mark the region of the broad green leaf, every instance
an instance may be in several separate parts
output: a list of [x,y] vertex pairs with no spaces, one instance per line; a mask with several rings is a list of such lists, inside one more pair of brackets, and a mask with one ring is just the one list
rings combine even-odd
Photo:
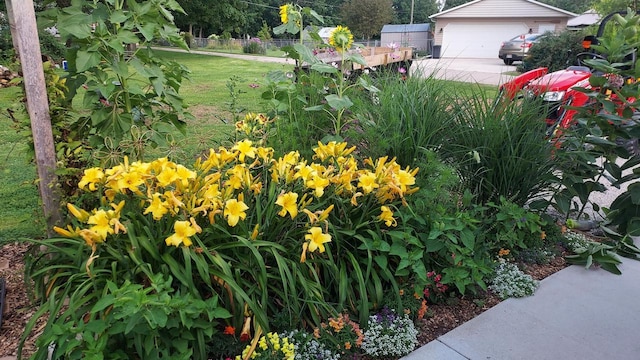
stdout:
[[60,34],[63,39],[66,39],[70,36],[80,39],[85,39],[92,36],[90,19],[84,14],[81,16],[74,12],[68,14],[61,14],[58,19],[58,22],[65,25],[58,27]]
[[122,10],[118,9],[113,11],[110,16],[109,19],[110,22],[115,24],[116,23],[121,23],[125,22],[128,18],[127,14]]
[[341,97],[337,95],[333,94],[331,94],[324,97],[330,107],[338,111],[341,110],[350,108],[353,104],[350,99],[346,96]]
[[320,60],[315,56],[310,48],[304,45],[300,44],[295,44],[293,47],[300,56],[300,59],[304,62],[310,64],[315,64],[320,62]]
[[384,269],[386,269],[388,265],[388,261],[387,256],[383,255],[378,255],[374,257],[375,262],[379,265],[378,266]]
[[310,66],[311,70],[317,71],[321,73],[330,74],[336,74],[340,71],[337,68],[329,64],[320,63],[316,63]]
[[158,25],[154,23],[144,23],[146,24],[141,24],[137,26],[137,28],[141,34],[142,34],[146,41],[150,41],[153,40],[154,34],[158,29]]
[[78,50],[77,54],[76,63],[76,67],[78,72],[82,72],[94,67],[100,63],[101,58],[100,53],[96,52],[88,52],[84,50]]

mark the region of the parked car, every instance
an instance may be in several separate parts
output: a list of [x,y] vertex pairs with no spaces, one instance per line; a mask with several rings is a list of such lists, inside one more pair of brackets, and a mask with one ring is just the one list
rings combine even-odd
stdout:
[[511,65],[515,61],[522,61],[526,56],[529,50],[533,44],[543,37],[543,34],[536,33],[517,35],[516,37],[502,43],[499,52],[498,57],[503,60],[506,65]]

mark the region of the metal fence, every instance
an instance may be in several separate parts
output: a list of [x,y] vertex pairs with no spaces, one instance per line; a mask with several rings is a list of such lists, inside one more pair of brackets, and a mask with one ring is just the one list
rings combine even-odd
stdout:
[[[192,48],[203,48],[229,50],[240,50],[247,44],[252,41],[257,41],[254,39],[220,39],[194,38],[192,41]],[[263,46],[267,49],[278,49],[288,45],[299,43],[299,39],[274,39],[267,41],[260,41]],[[380,40],[367,40],[362,39],[358,40],[355,40],[355,43],[367,47],[379,47],[386,46],[386,44],[382,44]],[[423,56],[433,54],[434,39],[429,39],[429,43],[427,49],[421,49],[414,55]],[[309,42],[305,45],[314,46],[314,42]],[[169,44],[161,44],[165,46]]]

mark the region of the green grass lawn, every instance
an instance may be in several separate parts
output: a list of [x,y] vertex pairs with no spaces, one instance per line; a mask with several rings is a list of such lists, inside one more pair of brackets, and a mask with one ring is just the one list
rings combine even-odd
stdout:
[[[28,148],[28,141],[12,127],[13,123],[6,109],[12,107],[14,103],[19,102],[20,90],[16,87],[0,89],[0,196],[3,204],[0,208],[0,243],[14,241],[23,237],[41,237],[44,233],[45,223],[40,205],[38,191],[35,184],[36,174],[35,165],[29,162],[27,154]],[[16,113],[16,116],[24,116],[24,114]]]

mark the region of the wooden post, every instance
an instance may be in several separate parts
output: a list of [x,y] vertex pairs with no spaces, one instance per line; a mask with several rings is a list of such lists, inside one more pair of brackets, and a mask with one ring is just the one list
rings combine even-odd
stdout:
[[38,186],[47,223],[47,232],[50,237],[53,233],[53,225],[59,224],[61,219],[60,206],[60,197],[57,177],[55,173],[56,165],[56,158],[43,68],[33,0],[5,0],[8,9],[9,21],[12,26],[13,41],[21,64],[28,112],[30,119],[35,151],[35,156],[39,180]]

